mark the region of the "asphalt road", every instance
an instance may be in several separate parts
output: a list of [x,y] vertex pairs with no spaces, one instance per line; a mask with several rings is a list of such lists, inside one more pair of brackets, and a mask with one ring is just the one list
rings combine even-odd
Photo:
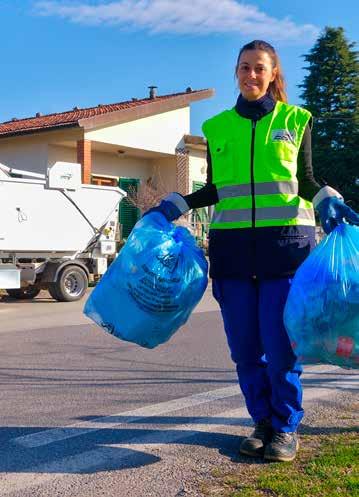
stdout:
[[[83,301],[69,304],[56,303],[44,293],[31,302],[12,302],[0,299],[0,345],[1,349],[0,382],[1,412],[0,439],[0,496],[23,497],[84,497],[104,495],[108,497],[173,497],[202,495],[196,481],[205,479],[213,467],[236,458],[240,437],[250,432],[250,421],[237,385],[236,377],[227,349],[217,305],[208,291],[187,324],[173,336],[169,342],[153,350],[147,350],[119,340],[107,334],[87,320],[82,314]],[[314,402],[335,397],[338,392],[352,392],[357,390],[359,375],[330,366],[307,366],[303,379],[305,390],[305,406],[310,411]]]

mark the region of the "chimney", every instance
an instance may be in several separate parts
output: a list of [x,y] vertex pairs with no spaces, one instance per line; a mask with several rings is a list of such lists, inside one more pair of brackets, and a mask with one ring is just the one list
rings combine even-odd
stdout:
[[17,119],[19,118],[14,117],[10,120],[14,122],[19,120]]
[[158,87],[156,86],[149,86],[148,88],[150,89],[150,93],[149,98],[151,99],[155,99],[157,95],[157,91],[156,91]]
[[37,118],[42,117],[42,113],[41,112],[37,112],[36,115]]

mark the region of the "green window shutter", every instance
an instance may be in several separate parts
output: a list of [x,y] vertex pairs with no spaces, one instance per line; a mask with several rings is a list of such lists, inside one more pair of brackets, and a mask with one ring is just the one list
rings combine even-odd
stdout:
[[192,192],[197,191],[202,188],[202,187],[206,185],[205,184],[204,182],[197,181],[193,181],[192,188]]
[[[197,242],[202,246],[207,237],[208,227],[209,227],[208,210],[204,207],[205,208],[194,209],[192,212],[192,222],[195,227],[196,231],[196,236]],[[206,184],[199,181],[193,181],[192,186],[192,192],[198,191],[200,189]]]
[[[200,208],[194,210],[194,220],[198,220],[202,223],[207,223],[208,221],[208,215],[207,208]],[[199,190],[206,184],[203,182],[197,181],[193,181],[192,186],[192,192],[194,192]]]
[[[140,211],[125,198],[120,202],[119,216],[119,220],[122,226],[122,237],[127,239],[134,226],[140,217]],[[129,193],[130,188],[137,190],[139,185],[139,179],[133,178],[120,178],[118,184],[120,188]]]

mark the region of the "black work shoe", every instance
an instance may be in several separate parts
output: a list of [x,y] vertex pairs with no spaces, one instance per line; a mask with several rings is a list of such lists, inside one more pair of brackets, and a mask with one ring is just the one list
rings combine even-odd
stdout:
[[296,432],[290,432],[284,433],[275,431],[272,438],[271,442],[265,447],[264,455],[264,459],[274,461],[291,461],[295,459],[299,446],[298,436]]
[[273,431],[270,420],[264,419],[255,424],[255,428],[252,434],[248,437],[243,440],[241,444],[239,449],[241,454],[243,454],[255,457],[262,456],[264,452],[265,445],[271,441]]

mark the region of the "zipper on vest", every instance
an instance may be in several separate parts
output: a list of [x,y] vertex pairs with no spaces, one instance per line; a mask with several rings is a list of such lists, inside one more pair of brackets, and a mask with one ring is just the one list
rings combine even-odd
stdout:
[[251,184],[252,206],[252,228],[256,227],[255,226],[255,201],[254,180],[254,149],[255,139],[256,121],[252,120],[251,146],[250,164],[251,172]]

